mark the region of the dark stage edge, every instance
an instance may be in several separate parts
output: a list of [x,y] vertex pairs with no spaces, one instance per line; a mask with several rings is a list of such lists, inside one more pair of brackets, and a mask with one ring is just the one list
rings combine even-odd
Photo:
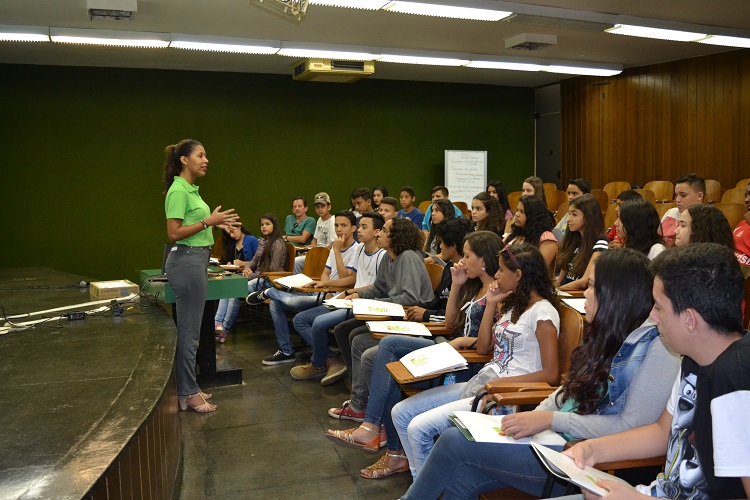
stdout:
[[[114,318],[111,312],[77,321],[61,320],[20,332],[0,336],[0,459],[0,498],[169,498],[173,496],[181,457],[181,440],[173,371],[176,336],[174,322],[161,307],[154,305],[135,306]],[[89,301],[89,288],[75,288],[85,277],[64,273],[47,268],[0,269],[0,302],[7,316]]]

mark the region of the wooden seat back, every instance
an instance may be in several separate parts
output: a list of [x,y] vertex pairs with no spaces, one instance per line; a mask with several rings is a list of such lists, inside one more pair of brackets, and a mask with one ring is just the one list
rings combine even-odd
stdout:
[[713,203],[721,201],[721,184],[716,180],[705,180],[706,190],[704,201],[709,203]]
[[418,206],[419,211],[423,214],[425,214],[428,208],[431,206],[432,202],[431,200],[428,200],[421,202]]
[[744,179],[739,180],[735,187],[745,189],[750,182],[750,178],[746,178]]
[[620,192],[626,191],[631,189],[631,183],[624,181],[613,181],[615,182],[610,182],[604,185],[603,189],[608,195],[610,199],[615,199]]
[[608,195],[606,191],[598,189],[592,189],[590,194],[595,197],[599,204],[601,209],[602,213],[606,212],[610,204],[610,200],[613,199]]
[[605,225],[605,229],[608,229],[614,226],[614,224],[617,219],[616,209],[617,205],[612,203],[608,208],[605,214],[604,221]]
[[712,205],[720,210],[727,220],[732,231],[744,218],[747,211],[743,203],[737,203],[719,202]]
[[466,218],[470,219],[471,217],[471,211],[468,206],[466,202],[461,201],[457,201],[453,203],[462,213]]
[[511,210],[515,212],[518,205],[518,203],[523,193],[522,191],[515,191],[508,194],[508,199],[509,205]]
[[655,205],[660,218],[661,219],[667,211],[671,209],[676,207],[676,203],[674,202],[669,202],[665,203],[658,203]]
[[426,266],[427,270],[430,280],[433,291],[437,293],[437,288],[440,282],[444,269],[441,265],[434,263],[427,263]]
[[638,192],[642,197],[648,201],[653,205],[657,204],[656,203],[656,198],[655,194],[652,190],[648,189],[635,189],[634,191]]
[[745,194],[745,188],[733,188],[728,190],[721,196],[721,202],[738,203],[744,204]]
[[319,279],[325,267],[326,262],[331,251],[326,247],[315,247],[310,249],[306,255],[302,273],[311,278],[315,279]]
[[662,180],[660,181],[652,181],[645,184],[644,189],[648,189],[654,192],[657,202],[672,201],[674,196],[674,184],[670,181]]
[[557,211],[555,214],[555,217],[556,223],[559,223],[565,215],[566,214],[568,213],[569,209],[569,202],[566,201],[558,206]]

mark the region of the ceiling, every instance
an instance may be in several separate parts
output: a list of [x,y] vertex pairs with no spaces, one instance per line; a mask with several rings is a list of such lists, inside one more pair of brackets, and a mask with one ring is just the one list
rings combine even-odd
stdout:
[[[626,68],[705,55],[735,49],[694,43],[672,42],[614,35],[598,31],[532,25],[514,21],[487,22],[437,18],[376,11],[367,11],[309,5],[305,21],[298,25],[275,16],[243,0],[138,0],[138,11],[133,21],[92,21],[88,18],[86,0],[7,0],[0,3],[0,24],[66,27],[190,34],[425,50],[503,56],[620,64]],[[0,42],[0,63],[15,63],[78,66],[92,66],[283,74],[290,74],[294,59],[274,55],[270,56],[213,53],[170,49],[145,49],[115,48],[46,43]],[[554,12],[548,8],[576,10],[576,18],[628,16],[750,30],[750,14],[745,0],[515,0],[516,7],[545,13]],[[386,79],[540,87],[571,76],[551,73],[407,65],[377,62],[373,79]],[[505,39],[523,33],[557,35],[558,45],[531,52],[505,49]],[[492,4],[495,0],[472,0]]]

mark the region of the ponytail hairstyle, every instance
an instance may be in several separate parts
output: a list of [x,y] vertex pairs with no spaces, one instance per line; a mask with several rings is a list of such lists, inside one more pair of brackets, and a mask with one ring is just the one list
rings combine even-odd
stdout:
[[[432,202],[433,213],[437,207],[439,212],[443,214],[445,220],[451,218],[455,218],[455,212],[452,203],[447,199],[439,199]],[[426,252],[432,252],[431,247],[434,241],[439,248],[440,239],[437,233],[436,227],[439,224],[432,224],[426,240],[424,248]]]
[[281,231],[280,231],[277,217],[272,213],[267,213],[259,218],[270,221],[272,223],[273,229],[271,233],[267,238],[267,242],[265,245],[263,254],[262,254],[258,264],[258,271],[262,272],[273,271],[270,268],[272,247],[277,241],[281,241],[283,246],[283,241]]
[[559,300],[546,263],[538,248],[525,241],[502,248],[499,254],[499,259],[506,268],[512,271],[521,270],[522,274],[515,291],[503,302],[500,311],[501,315],[511,310],[511,321],[515,323],[524,311],[529,307],[532,291],[536,292],[540,297],[549,301],[559,311]]
[[[222,230],[222,248],[221,263],[226,264],[232,264],[235,257],[235,252],[236,240],[226,231]],[[244,225],[240,225],[239,230],[243,236],[251,234],[246,228]],[[246,260],[250,260],[251,256]]]
[[542,199],[546,206],[547,202],[542,179],[536,176],[530,176],[522,182],[527,183],[534,187],[534,195]]
[[165,161],[163,167],[163,182],[167,190],[170,188],[174,180],[174,177],[179,176],[183,168],[181,161],[181,156],[190,156],[196,147],[203,145],[199,142],[191,139],[185,139],[176,144],[165,147]]
[[577,414],[588,415],[596,410],[601,399],[606,394],[612,361],[629,335],[647,319],[653,306],[652,291],[653,278],[646,255],[634,249],[624,248],[604,252],[594,263],[595,275],[594,286],[597,308],[593,318],[586,323],[582,343],[572,351],[570,369],[563,377],[562,389],[556,398],[559,405],[570,397],[577,402]]
[[596,198],[589,194],[585,194],[570,202],[570,208],[579,210],[583,214],[585,231],[583,235],[578,231],[567,231],[562,242],[559,255],[560,269],[566,269],[572,262],[572,274],[576,276],[583,276],[593,253],[594,244],[604,233],[604,223],[601,208]]

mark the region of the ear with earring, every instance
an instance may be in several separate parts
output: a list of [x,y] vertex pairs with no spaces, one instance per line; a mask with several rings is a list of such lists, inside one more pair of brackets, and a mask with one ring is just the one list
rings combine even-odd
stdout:
[[483,272],[486,272],[486,266],[482,266],[482,268],[481,268]]

